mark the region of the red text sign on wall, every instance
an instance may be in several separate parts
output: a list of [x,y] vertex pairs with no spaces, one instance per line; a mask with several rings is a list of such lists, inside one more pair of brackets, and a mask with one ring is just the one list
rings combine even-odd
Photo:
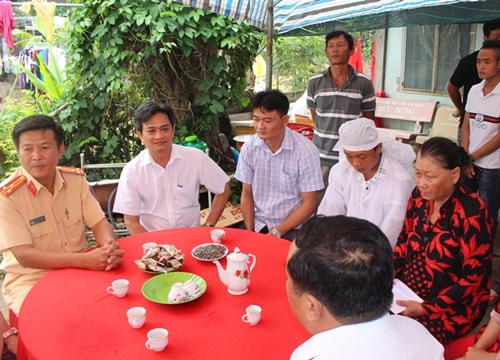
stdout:
[[418,101],[387,98],[376,98],[376,107],[375,116],[381,118],[398,119],[419,122],[431,122],[438,102]]

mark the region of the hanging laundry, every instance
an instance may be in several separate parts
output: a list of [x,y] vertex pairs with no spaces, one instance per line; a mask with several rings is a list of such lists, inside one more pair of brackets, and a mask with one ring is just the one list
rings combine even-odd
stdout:
[[[47,42],[52,44],[53,38],[53,34],[54,30],[53,25],[56,6],[55,2],[49,2],[42,0],[34,0],[31,2],[37,14],[40,18],[44,24],[46,28],[46,34]],[[30,11],[30,6],[29,8],[30,3],[25,3],[23,5],[23,9],[26,13]]]
[[23,3],[21,6],[21,10],[26,13],[29,14],[29,13],[31,9],[31,7],[30,3]]
[[5,42],[11,50],[14,46],[14,42],[13,37],[12,30],[16,28],[16,24],[14,18],[11,2],[9,1],[0,1],[0,34],[5,38]]
[[[43,76],[40,71],[40,67],[39,60],[37,54],[41,54],[43,58],[48,58],[48,48],[43,48],[37,45],[33,45],[26,48],[20,51],[19,56],[19,62],[27,69],[41,80],[43,81]],[[26,75],[23,71],[19,77],[19,85],[21,89],[25,89],[35,91],[39,90],[35,86]]]

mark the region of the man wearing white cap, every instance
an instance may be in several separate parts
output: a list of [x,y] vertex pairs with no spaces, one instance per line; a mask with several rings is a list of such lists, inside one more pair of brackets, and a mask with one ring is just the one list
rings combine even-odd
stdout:
[[411,164],[416,157],[410,145],[400,143],[394,140],[381,138],[372,120],[365,118],[360,118],[345,123],[339,128],[340,139],[337,146],[340,151],[341,147],[345,156],[341,156],[339,163],[332,167],[329,177],[329,186],[318,209],[318,213],[330,216],[339,215],[352,216],[370,221],[379,227],[388,238],[393,249],[401,230],[410,194],[414,186],[412,179],[402,163]]

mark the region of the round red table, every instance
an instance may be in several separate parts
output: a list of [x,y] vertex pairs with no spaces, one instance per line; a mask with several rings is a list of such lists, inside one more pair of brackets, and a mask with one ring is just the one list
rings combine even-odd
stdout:
[[[202,243],[210,243],[210,228],[191,228],[160,231],[132,236],[118,240],[125,251],[124,261],[120,267],[109,272],[78,269],[53,270],[40,280],[28,295],[21,309],[19,319],[20,339],[24,345],[28,359],[141,359],[158,358],[181,359],[288,359],[295,348],[310,337],[290,310],[285,289],[285,263],[290,242],[273,237],[242,230],[227,228],[223,244],[232,252],[237,245],[244,253],[256,255],[256,265],[251,274],[251,283],[247,293],[239,296],[230,295],[221,281],[215,264],[194,259],[191,254],[192,248]],[[142,257],[142,244],[151,241],[161,244],[172,244],[185,253],[185,264],[178,271],[194,273],[204,278],[207,283],[207,290],[200,298],[188,303],[177,305],[167,305],[151,302],[142,295],[141,289],[144,282],[154,276],[140,271],[133,261]],[[147,332],[155,327],[163,327],[169,330],[169,344],[165,350],[157,353],[146,348]],[[133,329],[128,324],[126,311],[135,305],[147,308],[146,324],[141,329]],[[121,299],[109,294],[106,289],[114,279],[127,278],[130,282],[128,294]],[[240,319],[250,304],[256,304],[262,307],[262,319],[258,325],[251,326]],[[221,264],[226,268],[226,259],[220,259]]]

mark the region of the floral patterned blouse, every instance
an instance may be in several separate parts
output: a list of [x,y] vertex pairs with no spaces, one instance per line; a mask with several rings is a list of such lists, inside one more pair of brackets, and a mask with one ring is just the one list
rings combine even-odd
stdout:
[[394,251],[396,277],[402,281],[424,300],[422,306],[425,316],[414,318],[423,324],[440,343],[446,344],[467,334],[482,320],[487,308],[491,278],[492,256],[492,238],[491,233],[492,221],[485,204],[475,193],[471,193],[459,184],[450,198],[440,207],[440,215],[433,225],[429,221],[434,202],[423,199],[417,187],[413,190],[409,202],[403,227]]

